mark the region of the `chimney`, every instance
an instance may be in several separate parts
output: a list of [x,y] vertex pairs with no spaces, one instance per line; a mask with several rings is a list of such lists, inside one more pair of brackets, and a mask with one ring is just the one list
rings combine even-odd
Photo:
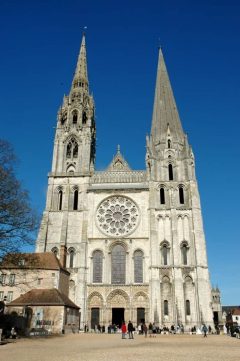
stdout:
[[60,248],[60,262],[63,268],[66,268],[66,263],[67,251],[67,247],[65,245],[61,245]]

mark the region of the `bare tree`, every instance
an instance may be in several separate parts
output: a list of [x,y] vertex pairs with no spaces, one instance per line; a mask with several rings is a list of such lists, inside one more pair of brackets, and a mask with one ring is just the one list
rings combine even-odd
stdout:
[[29,199],[28,192],[22,188],[21,182],[15,177],[14,166],[16,162],[16,158],[12,147],[9,142],[0,139],[0,260],[7,253],[19,252],[23,246],[34,244],[34,232],[38,224],[38,218],[36,214],[31,208]]

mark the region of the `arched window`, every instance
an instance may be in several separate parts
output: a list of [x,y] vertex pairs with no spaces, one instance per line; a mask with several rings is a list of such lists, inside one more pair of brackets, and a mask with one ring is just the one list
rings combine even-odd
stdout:
[[186,265],[188,264],[188,260],[187,258],[188,248],[186,244],[183,244],[182,247],[182,262],[185,266]]
[[62,210],[62,205],[63,195],[63,191],[61,190],[59,190],[58,195],[58,210]]
[[73,158],[77,158],[78,156],[78,145],[76,142],[73,147]]
[[137,283],[143,283],[143,252],[139,250],[138,250],[134,252],[134,282]]
[[119,244],[118,244],[113,247],[112,252],[112,257],[111,261],[112,261],[111,267],[112,275],[112,284],[125,284],[125,280],[126,258],[126,254],[125,250],[123,246]]
[[168,256],[169,250],[167,244],[163,244],[161,248],[162,262],[163,265],[168,265]]
[[77,124],[78,116],[78,112],[77,111],[73,111],[72,116],[72,120],[73,124]]
[[186,300],[186,315],[189,316],[191,315],[190,302],[189,300]]
[[58,249],[59,248],[55,247],[51,249],[51,252],[54,253],[55,257],[59,256],[58,255]]
[[66,157],[71,159],[73,158],[77,158],[78,156],[78,144],[74,138],[72,138],[67,145],[66,152]]
[[74,190],[73,205],[73,210],[78,210],[78,189],[76,189]]
[[184,204],[184,190],[182,186],[180,186],[179,189],[179,202],[180,204]]
[[69,267],[72,268],[74,267],[75,250],[74,248],[70,248],[69,251]]
[[171,180],[169,181],[173,180],[173,167],[171,163],[168,165],[169,180]]
[[82,124],[86,124],[87,121],[87,117],[86,112],[83,112],[82,119]]
[[167,300],[164,300],[164,316],[168,316],[169,315],[168,302]]
[[161,187],[160,190],[160,204],[165,204],[165,191],[163,187]]
[[172,140],[168,139],[168,147],[170,150],[171,146],[171,141]]
[[71,158],[72,148],[72,144],[70,141],[67,146],[66,156],[67,158]]
[[103,254],[101,251],[97,250],[98,251],[94,251],[93,256],[93,283],[102,283],[103,259]]

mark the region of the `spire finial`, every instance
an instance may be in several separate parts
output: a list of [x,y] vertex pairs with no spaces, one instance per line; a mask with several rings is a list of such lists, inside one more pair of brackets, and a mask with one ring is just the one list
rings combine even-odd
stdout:
[[117,148],[117,152],[119,155],[120,151],[120,145],[118,143]]

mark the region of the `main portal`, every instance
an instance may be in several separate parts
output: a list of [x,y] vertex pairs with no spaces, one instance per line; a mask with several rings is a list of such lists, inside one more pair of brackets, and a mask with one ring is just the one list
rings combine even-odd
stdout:
[[112,308],[112,324],[114,324],[120,328],[123,322],[124,320],[125,322],[124,315],[124,308]]

